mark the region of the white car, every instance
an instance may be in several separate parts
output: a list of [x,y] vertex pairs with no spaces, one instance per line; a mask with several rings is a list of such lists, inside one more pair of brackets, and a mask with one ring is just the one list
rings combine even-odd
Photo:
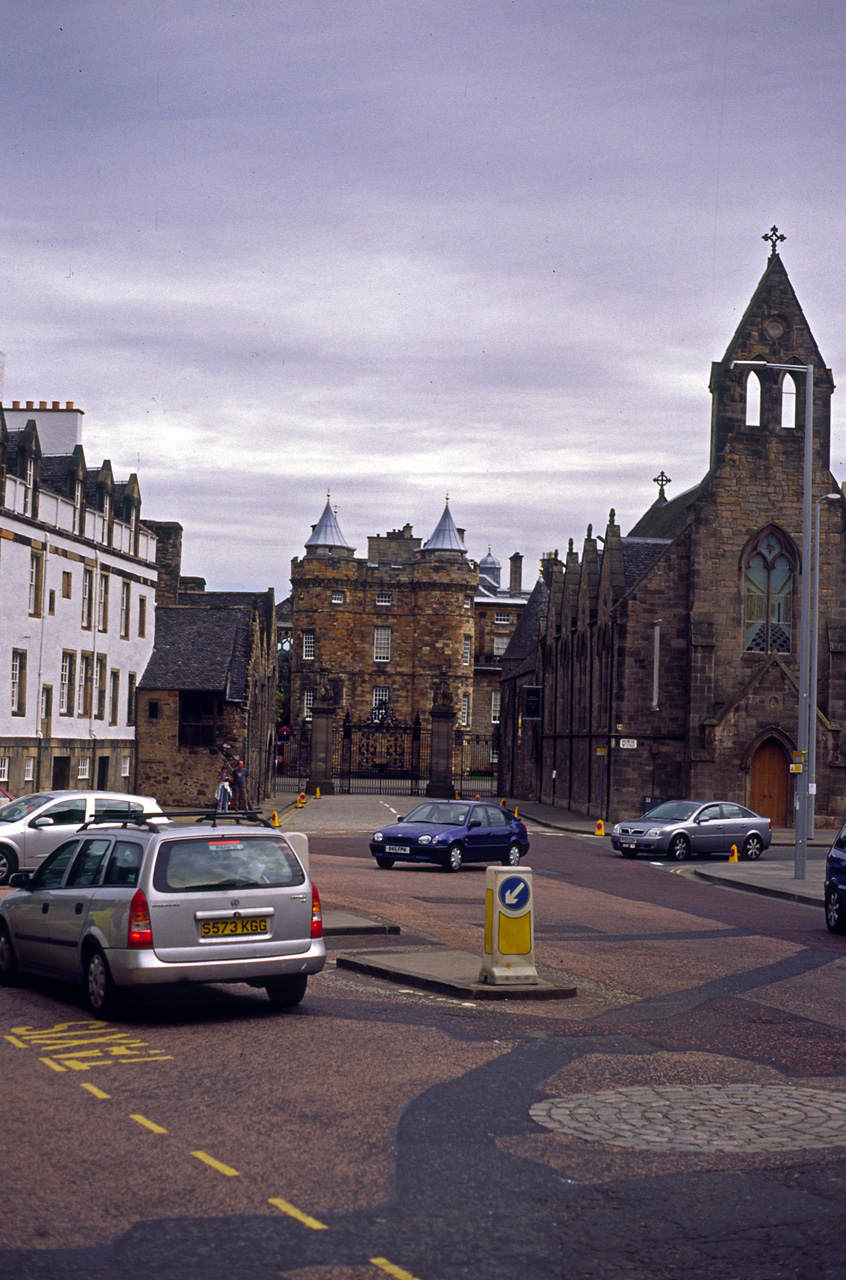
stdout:
[[85,822],[108,814],[116,819],[146,813],[162,813],[159,804],[151,797],[103,791],[56,790],[40,792],[23,796],[0,807],[0,885],[8,883],[9,876],[18,870],[33,870],[60,844],[71,836]]

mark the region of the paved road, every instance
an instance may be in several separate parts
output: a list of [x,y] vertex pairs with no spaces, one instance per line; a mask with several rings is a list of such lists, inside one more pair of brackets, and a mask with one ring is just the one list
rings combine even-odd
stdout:
[[[644,1279],[760,1280],[840,1277],[846,1126],[841,1104],[846,1080],[845,943],[825,932],[821,910],[704,885],[680,869],[625,862],[594,841],[535,833],[536,954],[543,973],[576,982],[578,998],[554,1004],[456,1002],[327,967],[298,1010],[275,1014],[260,991],[220,987],[134,1008],[108,1028],[87,1022],[78,1002],[60,987],[38,982],[2,995],[0,1054],[5,1092],[3,1135],[15,1176],[5,1178],[0,1274],[13,1278],[83,1275],[92,1280],[289,1277],[293,1280],[451,1280]],[[402,925],[401,938],[338,939],[334,949],[443,946],[481,952],[484,869],[468,867],[455,877],[424,866],[376,870],[361,837],[326,833],[312,837],[312,868],[327,907],[348,908]]]

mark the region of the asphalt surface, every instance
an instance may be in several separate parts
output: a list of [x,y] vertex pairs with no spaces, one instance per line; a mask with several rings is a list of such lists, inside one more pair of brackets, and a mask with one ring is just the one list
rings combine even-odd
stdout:
[[577,989],[573,998],[535,1004],[517,997],[487,1004],[338,968],[338,955],[409,953],[482,955],[485,870],[469,866],[453,877],[424,866],[375,869],[364,836],[408,801],[369,797],[314,800],[282,822],[309,831],[312,868],[333,932],[328,969],[311,982],[303,1005],[280,1016],[257,990],[215,987],[132,1006],[106,1027],[88,1022],[73,992],[42,981],[0,993],[0,1058],[3,1064],[5,1169],[0,1274],[11,1277],[161,1278],[335,1280],[515,1280],[655,1280],[772,1280],[841,1277],[840,1223],[846,1168],[846,1008],[842,999],[846,944],[826,932],[819,900],[803,903],[706,881],[697,873],[720,874],[726,864],[651,865],[617,858],[604,839],[531,827],[536,959],[542,976]]

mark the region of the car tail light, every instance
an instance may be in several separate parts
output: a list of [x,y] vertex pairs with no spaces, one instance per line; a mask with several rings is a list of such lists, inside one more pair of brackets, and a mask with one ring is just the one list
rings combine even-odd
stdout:
[[313,883],[312,888],[312,909],[311,938],[322,938],[323,932],[322,912],[319,895],[316,887]]
[[153,944],[152,929],[148,903],[143,892],[139,889],[135,893],[130,903],[127,946],[131,949],[151,948]]

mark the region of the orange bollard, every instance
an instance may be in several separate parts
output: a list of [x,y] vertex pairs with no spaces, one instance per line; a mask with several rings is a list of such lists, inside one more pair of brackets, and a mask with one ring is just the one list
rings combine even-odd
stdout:
[[605,834],[604,824],[602,820],[597,820],[595,827],[595,836],[604,836]]
[[729,858],[729,862],[738,862],[738,851],[736,845],[732,845]]

